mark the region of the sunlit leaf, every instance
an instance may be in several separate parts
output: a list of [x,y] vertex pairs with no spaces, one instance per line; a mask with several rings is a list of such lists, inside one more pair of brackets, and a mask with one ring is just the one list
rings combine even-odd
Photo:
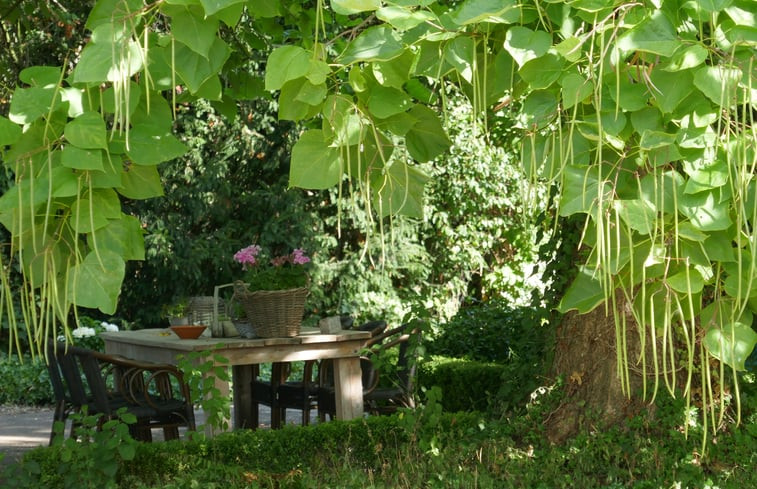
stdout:
[[21,126],[12,122],[8,119],[0,115],[0,147],[13,144],[21,137],[22,133]]
[[565,293],[559,304],[558,309],[560,312],[565,313],[574,309],[583,314],[587,313],[594,309],[604,301],[605,297],[603,290],[600,283],[594,275],[593,271],[585,267],[581,267],[580,271]]
[[502,23],[515,23],[520,17],[520,13],[518,10],[518,3],[514,0],[465,0],[460,6],[452,15],[452,19],[456,24],[461,25],[475,24],[483,22]]
[[720,327],[712,327],[707,330],[703,340],[703,343],[708,352],[714,357],[737,370],[741,371],[745,370],[745,363],[757,343],[757,334],[750,326],[738,322],[736,323],[725,324]]
[[646,18],[628,31],[620,35],[617,42],[618,47],[627,53],[638,51],[647,52],[668,57],[672,55],[679,46],[680,42],[677,38],[674,28],[663,11],[657,10],[652,12],[650,16]]
[[103,155],[102,150],[96,149],[83,149],[70,145],[63,148],[61,161],[63,166],[74,169],[87,170],[103,170]]
[[92,242],[97,244],[98,249],[106,249],[117,254],[124,260],[145,260],[145,253],[142,224],[136,217],[127,215],[122,215],[120,219],[113,219],[109,220],[107,226],[99,229],[94,233],[94,239]]
[[708,98],[716,104],[726,106],[732,104],[735,100],[735,89],[742,75],[741,70],[722,66],[704,66],[696,70],[694,77],[694,85]]
[[527,62],[545,55],[552,43],[552,38],[547,32],[541,31],[534,31],[525,27],[519,26],[514,26],[507,30],[505,38],[504,47],[521,67]]
[[408,113],[417,120],[412,128],[406,134],[406,143],[408,151],[415,160],[422,162],[428,161],[442,154],[450,147],[451,143],[445,131],[437,114],[427,107],[420,105],[416,105]]
[[713,192],[702,192],[697,194],[685,194],[680,197],[679,203],[679,207],[682,213],[690,219],[693,225],[702,231],[715,231],[728,229],[732,223],[729,213],[729,207],[728,202],[720,202]]
[[269,56],[266,64],[267,66],[265,77],[265,89],[269,91],[280,89],[287,81],[302,77],[309,73],[310,65],[310,54],[305,50],[297,46],[282,46],[273,50]]
[[69,299],[77,306],[97,309],[106,314],[115,314],[117,302],[125,272],[125,264],[123,259],[115,253],[104,249],[97,252],[93,251],[88,254],[81,263],[71,269],[68,278]]
[[83,149],[107,149],[108,147],[105,122],[100,114],[95,112],[85,112],[68,123],[65,127],[64,134],[69,143]]
[[371,91],[368,100],[368,107],[371,114],[381,119],[389,117],[393,115],[407,111],[412,105],[412,100],[403,91],[393,88],[378,86]]
[[395,160],[382,172],[374,172],[371,182],[371,186],[374,192],[374,204],[379,210],[381,217],[399,214],[417,218],[423,218],[423,188],[429,177],[415,166],[411,166],[400,160]]
[[373,11],[381,7],[381,0],[331,0],[330,3],[332,8],[336,13],[344,15],[350,15],[368,11]]
[[116,190],[121,194],[129,199],[141,200],[164,195],[161,179],[155,166],[149,166],[131,165],[122,173],[121,180],[121,186]]
[[219,21],[214,18],[207,18],[205,13],[198,7],[189,6],[185,7],[173,6],[164,6],[162,10],[166,14],[171,17],[171,33],[176,40],[182,43],[201,56],[207,58],[210,54],[210,50],[214,42],[218,29]]
[[410,10],[395,6],[387,6],[377,10],[376,13],[377,18],[392,25],[396,29],[401,31],[411,29],[425,22],[434,20],[436,17],[431,12],[423,10]]
[[380,25],[371,27],[362,32],[355,40],[350,43],[339,59],[340,63],[347,64],[362,61],[387,61],[397,56],[401,55],[404,51],[404,47],[400,41],[395,31],[387,26]]
[[293,147],[291,156],[289,182],[289,186],[312,189],[324,189],[333,187],[339,183],[342,173],[341,162],[338,151],[329,144],[324,138],[323,132],[318,130],[310,130],[303,133]]

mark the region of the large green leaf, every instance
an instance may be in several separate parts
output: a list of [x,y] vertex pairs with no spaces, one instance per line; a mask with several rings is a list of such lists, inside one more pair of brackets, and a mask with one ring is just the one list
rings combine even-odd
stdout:
[[627,226],[643,235],[648,235],[652,233],[657,213],[656,209],[649,201],[642,199],[634,199],[630,200],[615,200],[614,205],[620,216]]
[[338,151],[330,145],[324,138],[323,132],[319,130],[310,130],[303,133],[293,147],[291,155],[289,185],[295,187],[314,189],[324,189],[333,187],[339,183],[342,173],[341,162]]
[[563,75],[564,69],[564,60],[562,57],[552,53],[548,53],[537,58],[530,60],[523,64],[519,71],[520,76],[534,89],[544,89],[549,87],[559,79]]
[[87,29],[92,30],[103,24],[111,23],[115,19],[122,19],[131,18],[136,12],[144,7],[143,0],[97,0],[94,5],[88,16],[85,26]]
[[558,113],[558,100],[553,92],[546,90],[535,90],[528,95],[522,105],[520,113],[516,117],[519,127],[530,131],[544,128],[556,118]]
[[474,73],[474,61],[476,57],[476,47],[473,38],[468,36],[459,36],[447,44],[444,51],[445,60],[453,66],[463,79],[472,84]]
[[379,213],[382,217],[399,214],[419,218],[423,218],[423,188],[429,177],[416,167],[408,165],[403,161],[395,159],[388,167],[384,167],[384,171],[375,171],[371,179],[371,185],[374,195],[374,205],[379,209]]
[[12,122],[8,119],[0,115],[0,148],[4,146],[13,144],[21,137],[22,133],[21,126]]
[[701,292],[704,286],[704,281],[702,276],[698,270],[694,267],[686,268],[666,278],[665,281],[671,288],[677,292],[684,294],[695,294]]
[[391,25],[396,29],[400,31],[411,29],[425,22],[433,21],[436,17],[433,13],[423,10],[413,10],[407,9],[397,6],[387,6],[381,8],[376,11],[377,18]]
[[317,113],[317,109],[316,105],[323,101],[327,94],[327,90],[325,84],[315,86],[304,77],[288,81],[282,86],[279,98],[279,107],[278,116],[279,120],[291,120],[296,121],[311,117]]
[[131,199],[139,200],[162,196],[164,194],[162,184],[156,166],[147,166],[131,165],[122,173],[121,182],[121,186],[117,189],[120,194]]
[[140,124],[134,126],[129,133],[127,150],[126,151],[130,159],[137,165],[153,165],[176,158],[183,155],[189,149],[168,131],[161,129],[155,125],[151,124]]
[[74,203],[71,208],[70,222],[72,229],[78,233],[88,233],[101,228],[107,225],[108,221],[94,201],[87,199],[77,199]]
[[368,11],[374,11],[381,7],[381,0],[331,0],[331,6],[335,13],[346,15],[350,15]]
[[104,249],[117,254],[124,260],[145,260],[145,253],[142,224],[136,217],[127,215],[121,215],[120,219],[111,219],[106,226],[97,230],[90,241],[92,245],[96,244],[99,249]]
[[721,202],[714,192],[701,192],[697,194],[685,194],[680,197],[679,202],[679,208],[683,214],[689,218],[694,226],[700,230],[705,231],[716,231],[728,229],[731,225],[732,221],[729,215],[729,202]]
[[451,16],[452,20],[459,25],[477,24],[482,22],[503,23],[515,23],[520,17],[519,4],[514,0],[465,0],[460,6]]
[[408,113],[416,119],[416,123],[406,134],[406,145],[409,153],[416,160],[422,162],[428,161],[442,154],[450,147],[451,143],[436,113],[427,107],[419,105],[415,105]]
[[[563,193],[560,200],[560,207],[559,214],[562,216],[568,216],[578,213],[591,213],[595,207],[598,198],[599,186],[599,171],[597,167],[587,166],[567,165],[563,172],[563,180],[562,185]],[[607,182],[603,182],[603,194],[609,195],[609,187]]]
[[368,107],[371,114],[378,118],[383,119],[407,111],[412,105],[412,101],[406,93],[397,89],[388,87],[378,86],[371,90],[368,100]]
[[210,54],[210,50],[215,40],[216,34],[218,30],[219,21],[213,17],[207,18],[202,8],[190,6],[185,7],[175,6],[164,6],[162,10],[166,14],[171,17],[171,33],[176,40],[182,43],[201,56],[207,58]]
[[594,309],[604,301],[605,297],[603,290],[600,283],[596,278],[592,270],[586,267],[581,267],[580,271],[565,293],[559,304],[558,309],[560,312],[565,313],[574,309],[583,314],[587,313]]
[[78,306],[83,307],[97,309],[106,314],[115,314],[117,302],[125,272],[125,264],[123,259],[116,253],[103,249],[97,252],[93,251],[88,254],[81,263],[72,268],[69,273],[68,282],[69,299]]
[[[181,42],[175,42],[175,64],[176,72],[184,82],[191,93],[195,93],[199,91],[205,82],[212,77],[216,76],[230,55],[230,50],[224,41],[217,37],[215,37],[208,56],[206,57],[200,55]],[[170,56],[170,50],[163,55]],[[171,58],[164,60],[170,64]]]
[[720,106],[728,106],[736,102],[736,88],[738,83],[742,76],[741,70],[722,66],[704,66],[696,70],[694,77],[694,85],[708,98],[716,104]]
[[24,68],[19,74],[19,79],[23,82],[31,86],[44,87],[54,87],[61,81],[61,68],[52,66],[30,66],[32,67]]
[[53,88],[31,87],[29,88],[17,88],[13,93],[11,100],[9,115],[9,119],[14,122],[20,124],[28,124],[41,117],[47,115],[54,100],[57,104],[60,95]]
[[74,169],[85,170],[103,170],[103,154],[102,150],[96,149],[83,149],[70,145],[63,148],[61,161],[63,166]]
[[245,3],[247,0],[200,0],[205,12],[206,16],[211,16],[220,11],[226,9],[235,5]]
[[745,370],[745,363],[757,343],[757,335],[750,326],[739,322],[725,324],[720,327],[712,327],[708,329],[703,339],[703,343],[708,352],[714,357],[735,369],[741,371]]
[[349,98],[341,95],[335,95],[327,98],[323,106],[323,119],[322,128],[325,140],[333,140],[337,146],[352,146],[360,143],[363,137],[364,125],[361,117],[358,113],[354,104]]
[[68,142],[79,148],[86,149],[106,149],[107,151],[108,146],[105,122],[100,114],[96,112],[85,112],[65,125],[64,134]]
[[629,30],[618,37],[617,46],[626,53],[631,53],[637,51],[647,52],[667,57],[671,56],[680,45],[680,42],[676,36],[675,29],[663,11],[659,10],[654,10],[651,15]]
[[378,61],[387,61],[397,56],[401,55],[404,51],[404,47],[395,31],[389,27],[384,25],[380,25],[371,27],[362,32],[357,38],[350,43],[339,58],[339,61],[344,64],[349,64],[357,62]]
[[505,38],[504,47],[512,57],[521,67],[530,60],[538,58],[546,54],[552,44],[552,38],[549,33],[542,31],[534,31],[526,27],[518,26],[513,26],[507,32]]
[[567,75],[561,80],[563,105],[565,109],[569,109],[585,100],[593,94],[593,83],[577,73],[572,73]]
[[109,24],[102,24],[93,33],[93,38],[98,34],[102,40],[98,42],[88,42],[82,52],[73,74],[73,83],[99,83],[107,81],[114,82],[125,80],[139,72],[143,66],[142,51],[138,43],[132,40],[125,40],[114,34],[115,28]]
[[273,50],[269,56],[266,64],[265,85],[265,89],[269,91],[278,90],[288,81],[296,79],[305,76],[310,71],[310,54],[299,46],[282,46]]

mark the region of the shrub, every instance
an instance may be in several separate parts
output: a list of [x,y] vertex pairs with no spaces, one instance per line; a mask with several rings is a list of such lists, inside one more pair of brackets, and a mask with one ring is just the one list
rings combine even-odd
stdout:
[[544,357],[546,349],[548,312],[542,308],[526,307],[511,308],[501,301],[494,300],[463,308],[448,322],[441,326],[441,333],[427,346],[429,353],[478,361],[503,363],[514,362],[532,365],[540,363]]
[[421,386],[427,388],[435,386],[441,387],[442,397],[441,403],[445,411],[451,412],[466,411],[486,411],[498,404],[498,400],[507,397],[501,391],[506,390],[506,386],[509,381],[507,377],[509,370],[508,366],[494,363],[488,363],[436,356],[420,366],[418,379]]
[[33,360],[25,355],[22,360],[16,355],[10,356],[0,355],[0,396],[0,404],[46,405],[52,403],[54,398],[48,372],[43,359],[37,358]]

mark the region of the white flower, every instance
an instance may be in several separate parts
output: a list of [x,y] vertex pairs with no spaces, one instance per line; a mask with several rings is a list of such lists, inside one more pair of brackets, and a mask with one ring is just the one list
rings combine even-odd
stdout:
[[110,332],[115,332],[119,331],[119,327],[117,325],[103,321],[101,324],[105,331]]
[[97,332],[93,329],[95,328],[85,327],[80,326],[73,330],[72,333],[73,337],[77,338],[81,338],[95,336]]
[[57,337],[57,341],[59,342],[63,342],[65,341],[65,337],[64,335],[60,335]]

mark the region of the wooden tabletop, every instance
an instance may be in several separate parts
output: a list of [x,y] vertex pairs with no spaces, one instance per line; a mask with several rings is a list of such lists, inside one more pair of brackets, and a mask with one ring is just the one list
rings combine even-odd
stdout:
[[308,359],[335,358],[358,355],[366,340],[371,337],[370,332],[351,330],[344,330],[336,334],[322,334],[319,329],[303,327],[300,334],[294,337],[249,339],[237,337],[227,338],[216,338],[205,336],[195,339],[181,339],[169,329],[148,329],[131,331],[103,332],[101,336],[106,344],[106,351],[141,360],[158,361],[168,361],[178,353],[209,350],[220,353],[231,360],[232,364],[251,363],[263,363],[267,361],[290,361]]

